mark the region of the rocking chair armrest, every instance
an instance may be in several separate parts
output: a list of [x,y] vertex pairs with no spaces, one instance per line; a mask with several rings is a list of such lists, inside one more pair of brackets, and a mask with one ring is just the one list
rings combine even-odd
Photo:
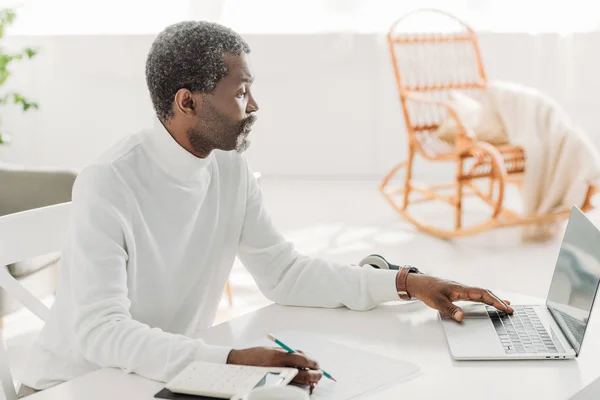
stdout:
[[600,193],[600,182],[596,180],[588,180],[588,188],[585,199],[581,207],[582,211],[586,212],[595,208],[592,203],[592,199],[596,194]]
[[401,93],[401,98],[421,103],[426,103],[443,107],[446,109],[448,116],[454,120],[459,129],[457,133],[456,142],[457,146],[461,152],[466,148],[471,146],[478,141],[472,129],[467,126],[462,120],[459,114],[451,103],[448,101],[437,99],[412,91],[403,90]]
[[494,146],[486,142],[478,142],[467,149],[466,153],[474,154],[478,151],[485,153],[491,158],[492,172],[494,179],[500,179],[504,180],[508,175],[506,168],[504,164],[504,160],[499,150]]
[[486,154],[490,157],[491,175],[490,179],[498,182],[498,193],[493,212],[493,218],[496,218],[502,210],[505,185],[508,177],[508,175],[503,157],[497,148],[490,144],[485,142],[478,142],[466,150],[466,153],[473,155],[478,152],[482,152]]

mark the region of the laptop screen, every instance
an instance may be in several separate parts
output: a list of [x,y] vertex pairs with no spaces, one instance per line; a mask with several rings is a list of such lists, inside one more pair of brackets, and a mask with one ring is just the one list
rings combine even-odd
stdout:
[[600,232],[579,209],[573,207],[562,243],[547,299],[546,305],[569,340],[578,356],[584,335],[600,280]]

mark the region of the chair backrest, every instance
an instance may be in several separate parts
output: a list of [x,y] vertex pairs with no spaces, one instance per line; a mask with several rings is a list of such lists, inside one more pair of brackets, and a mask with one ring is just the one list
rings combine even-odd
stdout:
[[476,35],[472,28],[458,18],[440,10],[424,9],[411,12],[403,16],[392,25],[388,33],[388,42],[397,86],[400,96],[407,128],[409,134],[435,130],[446,117],[445,108],[431,104],[413,102],[402,97],[405,91],[420,92],[438,100],[446,100],[450,90],[466,91],[469,95],[478,97],[487,84],[487,80]]
[[[64,203],[21,212],[0,217],[0,287],[45,322],[49,312],[48,308],[39,300],[26,290],[8,271],[6,266],[15,262],[27,260],[35,257],[62,250],[68,226],[71,203]],[[16,400],[16,394],[5,351],[3,339],[0,343],[0,381],[7,400]]]

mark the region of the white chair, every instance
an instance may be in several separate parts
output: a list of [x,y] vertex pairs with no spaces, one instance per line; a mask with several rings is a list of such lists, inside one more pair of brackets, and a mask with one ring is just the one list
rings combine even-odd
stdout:
[[[77,171],[73,170],[44,167],[34,167],[0,162],[0,216],[71,201],[71,195],[74,182],[77,176]],[[60,265],[60,253],[54,253],[24,260],[8,265],[9,272],[30,292],[36,297],[41,298],[54,294],[56,290],[56,279]],[[0,331],[2,327],[2,318],[22,308],[20,303],[7,295],[5,291],[0,290]]]
[[[38,299],[25,289],[8,271],[6,266],[16,262],[58,251],[62,249],[68,226],[71,202],[54,205],[21,212],[0,217],[0,287],[45,322],[50,310]],[[0,340],[0,379],[3,391],[7,400],[16,400],[17,396],[4,348],[4,340]]]

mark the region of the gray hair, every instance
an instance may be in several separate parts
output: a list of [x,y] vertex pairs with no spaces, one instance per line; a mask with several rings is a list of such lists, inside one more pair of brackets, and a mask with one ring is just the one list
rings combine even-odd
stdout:
[[173,116],[172,105],[175,95],[179,89],[186,88],[192,92],[211,93],[216,87],[219,81],[226,76],[228,72],[224,59],[224,53],[231,53],[237,55],[250,52],[250,48],[246,42],[239,34],[228,28],[216,23],[201,21],[183,21],[169,26],[158,35],[151,46],[146,63],[146,81],[157,116],[162,120],[168,120]]

